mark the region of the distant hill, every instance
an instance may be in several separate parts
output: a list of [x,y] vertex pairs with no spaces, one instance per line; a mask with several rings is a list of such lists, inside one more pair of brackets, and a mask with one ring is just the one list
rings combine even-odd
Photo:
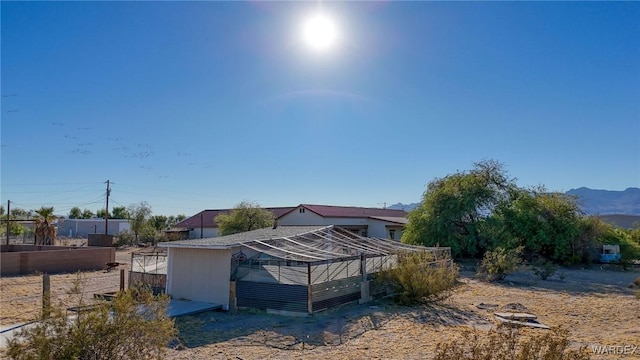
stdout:
[[612,215],[597,215],[596,217],[607,223],[619,228],[630,229],[640,227],[640,215],[626,215],[614,214]]
[[628,188],[623,191],[614,191],[590,189],[585,187],[575,189],[571,189],[565,194],[577,196],[579,205],[585,213],[592,215],[606,215],[613,214],[636,215],[640,215],[640,188]]
[[[623,191],[615,191],[591,189],[584,187],[576,189],[572,189],[566,192],[566,194],[578,197],[578,203],[583,211],[590,215],[610,215],[614,214],[627,215],[640,215],[640,188],[631,187]],[[421,203],[411,203],[409,204],[397,203],[387,207],[390,209],[396,209],[410,211],[419,206]],[[626,219],[623,223],[627,223]]]
[[411,203],[409,204],[397,203],[387,207],[387,209],[403,210],[408,212],[414,209],[420,205],[420,203]]

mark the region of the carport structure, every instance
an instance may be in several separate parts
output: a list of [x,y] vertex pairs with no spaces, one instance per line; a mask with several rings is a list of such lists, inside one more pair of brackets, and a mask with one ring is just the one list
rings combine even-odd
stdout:
[[[169,249],[167,292],[174,297],[198,293],[189,290],[182,284],[176,284],[182,279],[194,286],[213,286],[223,293],[228,289],[226,300],[218,296],[214,302],[222,301],[224,308],[242,307],[311,314],[337,305],[355,301],[367,302],[378,290],[369,287],[370,282],[379,271],[396,266],[400,254],[425,251],[430,253],[434,265],[450,265],[450,248],[429,248],[403,244],[396,241],[361,236],[336,226],[282,226],[275,228],[263,229],[222,237],[161,244]],[[220,271],[224,265],[229,269],[228,278],[216,271],[219,285],[214,285],[205,273],[210,270],[201,271],[198,278],[186,275],[198,270],[193,267],[205,260]],[[208,256],[205,251],[218,251]],[[192,300],[208,301],[200,297]],[[180,250],[190,250],[181,255]],[[226,277],[227,286],[222,283]],[[190,253],[190,261],[185,261]],[[215,259],[216,265],[211,264]]]

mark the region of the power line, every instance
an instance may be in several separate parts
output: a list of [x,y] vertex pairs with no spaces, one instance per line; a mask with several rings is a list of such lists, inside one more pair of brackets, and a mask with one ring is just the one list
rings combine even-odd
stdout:
[[[36,194],[51,193],[52,191],[3,191],[6,194]],[[56,190],[55,193],[86,193],[93,192],[96,190]]]
[[103,182],[88,182],[83,183],[7,183],[9,184],[5,183],[1,184],[4,186],[55,186],[76,185],[91,185],[102,184]]

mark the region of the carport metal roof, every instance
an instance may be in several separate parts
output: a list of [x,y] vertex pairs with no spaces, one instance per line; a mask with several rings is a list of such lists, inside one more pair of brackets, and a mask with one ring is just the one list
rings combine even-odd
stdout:
[[232,235],[206,239],[180,241],[171,243],[164,243],[159,246],[173,247],[208,249],[227,249],[233,247],[242,246],[278,259],[306,262],[312,263],[364,256],[367,257],[388,255],[399,252],[410,252],[432,250],[432,248],[403,244],[396,241],[360,236],[342,228],[333,225],[324,227],[314,226],[282,226],[275,229],[263,229]]

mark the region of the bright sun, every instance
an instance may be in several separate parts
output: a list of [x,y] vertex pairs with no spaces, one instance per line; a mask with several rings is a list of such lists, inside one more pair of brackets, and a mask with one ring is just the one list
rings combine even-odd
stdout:
[[337,27],[333,19],[322,13],[318,13],[305,20],[303,27],[303,39],[307,46],[315,51],[322,52],[326,51],[332,48],[336,45],[339,36]]

